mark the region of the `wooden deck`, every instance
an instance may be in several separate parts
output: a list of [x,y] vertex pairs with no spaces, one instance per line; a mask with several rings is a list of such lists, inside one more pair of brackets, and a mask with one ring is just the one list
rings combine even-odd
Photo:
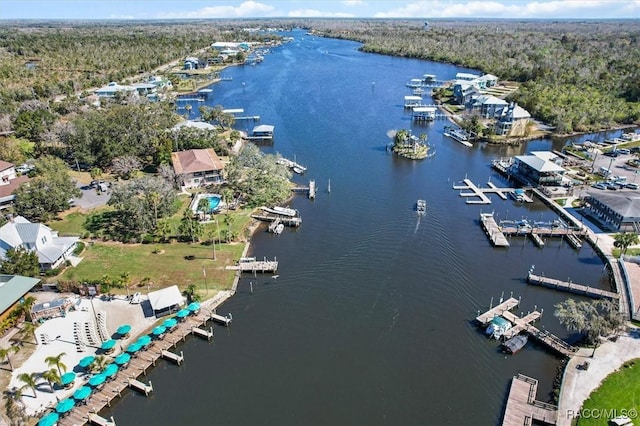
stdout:
[[480,218],[481,224],[483,228],[488,236],[492,244],[497,247],[508,247],[511,245],[504,234],[503,234],[495,220],[493,214],[489,213],[481,213]]
[[555,289],[561,291],[569,292],[596,298],[606,298],[614,300],[617,300],[621,297],[617,293],[570,282],[568,282],[529,273],[527,277],[527,281],[529,284],[543,286]]
[[84,404],[76,405],[73,410],[59,420],[58,426],[75,426],[89,423],[100,425],[115,425],[112,419],[105,419],[97,414],[106,406],[110,406],[112,400],[121,395],[129,387],[148,395],[154,389],[151,383],[147,384],[137,379],[142,375],[146,375],[146,371],[155,364],[161,357],[170,359],[179,364],[185,359],[181,352],[179,356],[169,351],[171,347],[175,348],[179,342],[184,341],[188,335],[193,333],[194,328],[198,328],[211,319],[211,313],[202,311],[199,314],[187,317],[172,329],[164,334],[162,339],[155,340],[145,349],[133,355],[129,363],[121,367],[118,372],[113,378],[94,390]]
[[286,226],[297,227],[301,225],[302,221],[302,217],[285,217],[277,215],[269,214],[254,214],[250,216],[257,220],[268,222],[273,222],[278,220]]
[[501,316],[505,312],[510,310],[518,306],[520,301],[512,297],[490,309],[484,313],[476,317],[476,322],[485,327],[495,316]]
[[513,377],[503,418],[502,426],[513,426],[532,425],[533,421],[542,422],[553,425],[556,424],[558,415],[557,406],[535,400],[537,389],[538,381],[522,374],[519,374]]
[[236,263],[238,264],[231,266],[226,266],[226,270],[234,270],[244,272],[277,272],[278,266],[278,260],[269,261],[265,259],[263,260],[256,260]]

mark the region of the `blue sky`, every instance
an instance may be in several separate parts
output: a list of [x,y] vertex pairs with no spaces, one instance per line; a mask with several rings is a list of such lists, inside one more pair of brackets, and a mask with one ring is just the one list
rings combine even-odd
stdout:
[[640,18],[640,0],[430,0],[403,1],[399,0],[386,1],[378,0],[331,0],[317,1],[295,0],[258,0],[236,1],[212,0],[208,1],[172,0],[0,0],[0,19],[161,19],[313,17],[414,18],[576,18],[584,19]]

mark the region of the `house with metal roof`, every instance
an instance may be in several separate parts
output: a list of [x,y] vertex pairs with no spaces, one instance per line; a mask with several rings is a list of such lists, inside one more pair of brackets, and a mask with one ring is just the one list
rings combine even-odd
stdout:
[[606,227],[618,232],[640,232],[640,196],[634,192],[630,191],[614,192],[607,192],[590,193],[584,198],[585,204],[583,211],[588,215],[593,217]]
[[460,105],[466,105],[470,103],[474,97],[480,95],[480,88],[474,83],[470,81],[464,80],[457,80],[453,85],[453,96],[455,101]]
[[485,118],[494,118],[500,114],[504,108],[510,104],[506,101],[496,97],[492,95],[478,95],[473,101],[473,108],[480,111],[480,115]]
[[72,254],[79,239],[78,237],[59,237],[57,232],[43,224],[37,223],[32,223],[22,216],[17,216],[0,228],[0,259],[5,259],[7,251],[11,249],[23,248],[30,251],[34,251],[37,255],[41,270],[44,271],[56,268],[64,263]]
[[103,98],[113,98],[119,95],[123,96],[128,95],[138,96],[138,92],[135,87],[127,85],[121,85],[116,82],[111,82],[106,86],[102,87],[94,91],[97,96]]
[[496,134],[506,136],[523,136],[526,134],[527,126],[531,117],[530,113],[516,103],[513,102],[503,108],[498,114],[499,114],[498,120],[496,124]]
[[545,152],[540,152],[536,151],[529,155],[515,156],[514,161],[510,169],[510,173],[523,182],[527,184],[537,185],[560,186],[563,182],[565,169],[555,161],[556,159]]
[[223,170],[224,166],[214,150],[210,149],[194,149],[172,153],[172,162],[174,170],[181,183],[182,188],[186,189],[190,188],[194,188],[211,184],[222,183],[224,179],[223,176]]
[[4,319],[13,308],[18,305],[22,298],[40,282],[40,278],[34,278],[17,275],[0,275],[0,321]]

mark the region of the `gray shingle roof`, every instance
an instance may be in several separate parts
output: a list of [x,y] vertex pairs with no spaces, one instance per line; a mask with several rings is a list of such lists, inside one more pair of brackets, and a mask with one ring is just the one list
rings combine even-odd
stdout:
[[616,213],[620,215],[624,218],[640,218],[640,195],[625,192],[611,193],[593,193],[589,192],[588,194],[591,198],[595,199],[609,207]]

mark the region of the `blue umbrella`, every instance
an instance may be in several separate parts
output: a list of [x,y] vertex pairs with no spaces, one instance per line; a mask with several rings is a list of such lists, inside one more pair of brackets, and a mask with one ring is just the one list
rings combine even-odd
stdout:
[[129,333],[131,329],[131,325],[127,324],[124,324],[119,327],[116,332],[121,335],[125,335]]
[[57,413],[61,413],[60,414],[68,412],[75,406],[75,402],[74,399],[70,398],[66,398],[57,403],[56,408]]
[[118,365],[114,363],[110,363],[112,364],[107,365],[103,373],[105,376],[110,377],[114,376],[118,371]]
[[163,322],[163,326],[167,328],[171,328],[177,325],[177,320],[174,318],[168,318]]
[[76,376],[76,374],[72,372],[68,372],[64,374],[63,374],[60,379],[60,384],[64,386],[66,386],[70,384],[75,380]]
[[139,344],[143,347],[151,343],[151,337],[148,335],[144,335],[140,337],[139,337],[137,341],[134,343]]
[[90,395],[92,391],[90,387],[86,386],[82,386],[82,387],[76,390],[73,395],[73,398],[81,401],[85,399]]
[[193,302],[189,304],[187,308],[190,312],[194,312],[199,310],[200,308],[200,303],[198,302]]
[[130,354],[126,353],[122,353],[117,356],[116,356],[114,360],[115,364],[119,365],[123,365],[130,361],[131,357]]
[[113,349],[117,342],[113,338],[102,343],[101,348],[101,349],[105,350],[109,350]]
[[100,385],[105,382],[107,377],[105,374],[101,373],[99,374],[94,375],[88,380],[89,385],[95,387]]
[[91,355],[89,356],[87,356],[81,359],[78,364],[81,368],[86,368],[91,365],[94,361],[95,360],[95,356]]
[[52,412],[42,417],[38,423],[38,426],[52,426],[56,425],[59,419],[59,416],[57,412]]
[[140,343],[136,342],[134,342],[127,347],[126,352],[130,353],[134,353],[139,351],[142,347],[142,346]]
[[184,318],[185,317],[189,314],[189,310],[187,309],[182,309],[177,312],[176,317],[180,318]]
[[152,334],[157,337],[165,333],[166,331],[166,327],[164,326],[158,326],[153,329]]

